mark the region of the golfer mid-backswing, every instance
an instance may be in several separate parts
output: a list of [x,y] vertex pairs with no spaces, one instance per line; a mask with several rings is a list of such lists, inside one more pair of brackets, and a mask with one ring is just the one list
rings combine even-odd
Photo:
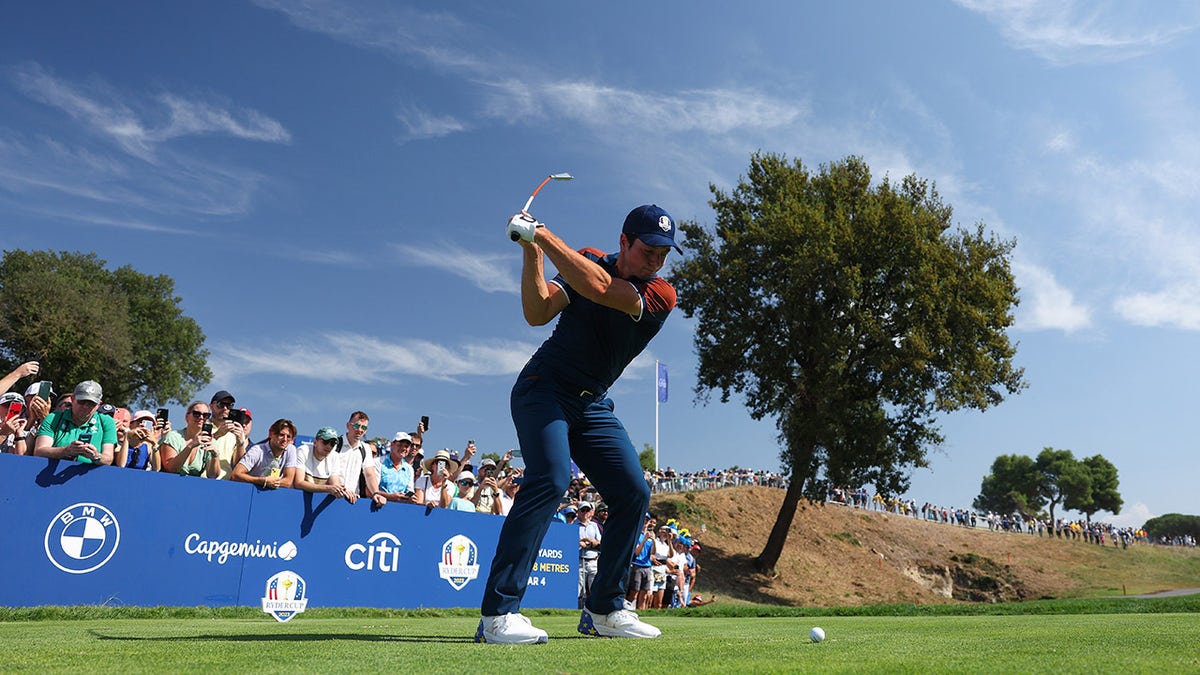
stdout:
[[[649,493],[636,452],[606,393],[628,364],[648,345],[676,304],[675,288],[657,276],[672,248],[682,253],[675,243],[676,224],[669,214],[653,204],[635,207],[625,219],[616,255],[586,248],[576,252],[542,224],[523,212],[508,222],[507,232],[523,249],[521,297],[525,320],[532,325],[544,325],[559,316],[553,332],[525,365],[511,392],[511,410],[526,468],[520,489],[502,529],[481,605],[482,618],[475,639],[487,643],[545,643],[548,636],[519,612],[532,565],[559,501],[568,486],[572,458],[610,506],[595,578],[578,629],[589,636],[653,638],[661,633],[624,607],[625,585],[633,549],[649,503]],[[543,256],[548,256],[560,273],[548,283],[544,277]]]

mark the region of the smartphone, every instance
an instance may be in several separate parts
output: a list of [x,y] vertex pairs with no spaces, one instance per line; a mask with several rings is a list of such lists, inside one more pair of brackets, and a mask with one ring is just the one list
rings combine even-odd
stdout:
[[242,409],[231,409],[227,415],[226,419],[229,421],[239,423],[244,425],[246,421],[245,414]]
[[23,402],[19,401],[13,401],[9,406],[8,412],[6,417],[6,421],[21,416],[23,409]]
[[50,399],[52,388],[52,382],[48,381],[40,381],[38,392],[38,397],[48,401]]
[[429,416],[421,416],[421,423],[424,429],[424,430],[428,431],[429,427]]
[[164,423],[168,421],[169,417],[169,410],[165,408],[158,408],[156,414],[156,418],[164,422]]
[[202,432],[207,434],[211,436],[213,432],[213,424],[210,422],[205,422],[202,426]]
[[439,460],[436,464],[437,471],[447,470],[448,466],[446,460]]
[[78,439],[81,443],[90,444],[92,440],[92,433],[84,433],[79,436]]

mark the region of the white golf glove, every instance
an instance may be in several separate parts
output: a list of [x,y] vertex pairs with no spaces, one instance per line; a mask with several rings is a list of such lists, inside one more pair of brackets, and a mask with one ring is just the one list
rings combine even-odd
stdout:
[[540,227],[546,227],[543,223],[539,222],[532,216],[523,212],[515,215],[510,218],[507,225],[506,231],[512,241],[524,240],[528,242],[533,242],[535,230]]

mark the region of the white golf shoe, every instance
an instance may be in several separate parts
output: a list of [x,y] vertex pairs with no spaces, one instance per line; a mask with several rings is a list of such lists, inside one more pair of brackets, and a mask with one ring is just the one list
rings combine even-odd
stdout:
[[577,631],[585,635],[608,637],[647,638],[658,638],[661,634],[660,630],[640,620],[635,612],[624,609],[614,611],[606,615],[594,614],[587,609],[583,609]]
[[539,644],[548,642],[548,637],[546,632],[533,626],[528,618],[519,613],[511,613],[497,616],[485,616],[481,618],[474,640],[478,643],[511,644]]

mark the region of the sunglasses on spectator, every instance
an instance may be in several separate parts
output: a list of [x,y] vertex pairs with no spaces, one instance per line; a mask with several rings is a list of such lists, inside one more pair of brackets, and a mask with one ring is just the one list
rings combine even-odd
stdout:
[[229,401],[218,401],[212,404],[215,407],[221,407],[227,409],[231,409],[234,404]]
[[189,410],[189,414],[199,419],[209,419],[213,416],[211,412],[201,412],[194,410],[190,411]]
[[462,479],[464,480],[459,480],[458,483],[464,485],[473,485],[476,483],[472,480],[468,479]]
[[366,424],[352,423],[351,426],[355,429],[364,431],[368,429],[368,425]]

